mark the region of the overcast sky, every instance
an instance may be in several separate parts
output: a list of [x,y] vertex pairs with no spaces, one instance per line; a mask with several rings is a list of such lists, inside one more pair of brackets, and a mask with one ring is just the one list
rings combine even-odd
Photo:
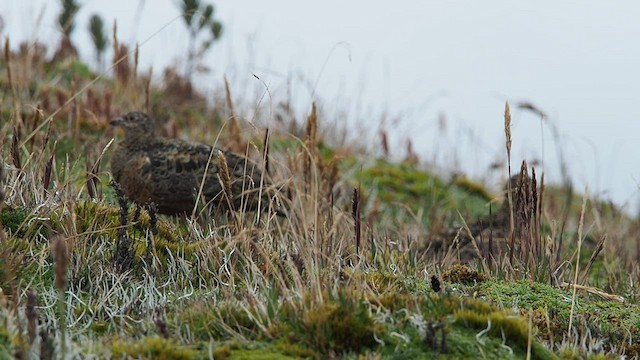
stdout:
[[[225,25],[223,40],[214,45],[205,62],[213,70],[197,82],[206,91],[212,91],[226,74],[237,85],[261,89],[252,73],[267,83],[273,96],[283,98],[290,82],[297,102],[304,109],[314,96],[320,99],[326,115],[334,108],[350,113],[355,125],[375,130],[382,120],[393,136],[399,156],[404,155],[404,141],[411,137],[416,153],[425,161],[435,160],[442,168],[460,170],[475,178],[495,181],[505,174],[488,171],[489,163],[505,158],[503,124],[504,102],[510,101],[513,108],[513,166],[517,168],[521,159],[543,161],[546,179],[560,181],[558,145],[570,166],[570,175],[579,190],[589,185],[590,193],[612,199],[632,212],[637,211],[640,170],[637,147],[640,142],[640,1],[561,1],[541,0],[533,2],[499,1],[406,1],[393,5],[379,1],[353,1],[237,0],[215,2],[218,18]],[[84,0],[74,40],[83,45],[84,58],[91,59],[91,49],[85,29],[90,15],[98,11],[110,25],[116,18],[121,40],[141,43],[141,64],[154,67],[154,71],[181,60],[186,50],[186,32],[174,1]],[[3,36],[9,35],[12,42],[35,38],[52,43],[60,37],[55,22],[59,2],[40,0],[5,0],[0,3],[0,12],[5,24]],[[514,106],[519,102],[530,101],[548,114],[548,123],[541,128],[539,118]],[[257,90],[246,96],[257,103],[260,95]],[[553,140],[552,125],[559,131],[558,141]]]

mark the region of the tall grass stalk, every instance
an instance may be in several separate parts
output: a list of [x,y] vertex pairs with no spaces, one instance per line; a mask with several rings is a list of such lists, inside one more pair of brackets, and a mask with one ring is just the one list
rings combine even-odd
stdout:
[[578,276],[580,267],[580,255],[582,247],[583,238],[582,234],[584,225],[584,214],[586,210],[588,187],[586,187],[585,192],[583,196],[583,200],[580,213],[580,217],[578,225],[577,240],[577,244],[575,266],[574,274],[573,279],[573,286],[571,302],[571,307],[568,327],[567,332],[568,334],[572,334],[572,329],[573,319],[575,308],[576,296],[578,285]]

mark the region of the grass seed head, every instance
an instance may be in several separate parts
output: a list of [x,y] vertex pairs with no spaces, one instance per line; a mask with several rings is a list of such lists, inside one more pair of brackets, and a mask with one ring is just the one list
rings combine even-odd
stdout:
[[216,156],[220,166],[220,170],[218,174],[219,180],[223,186],[224,192],[228,202],[229,208],[234,212],[234,207],[233,196],[230,177],[228,166],[226,159],[224,155],[221,151],[217,151]]
[[510,107],[508,102],[507,101],[505,105],[504,124],[504,128],[506,139],[506,145],[507,155],[510,160],[511,152],[512,141],[511,130],[511,118]]
[[66,241],[62,236],[57,236],[53,242],[53,251],[55,262],[54,267],[55,281],[55,285],[58,290],[64,291],[66,284],[66,273],[68,268],[69,262],[69,256]]

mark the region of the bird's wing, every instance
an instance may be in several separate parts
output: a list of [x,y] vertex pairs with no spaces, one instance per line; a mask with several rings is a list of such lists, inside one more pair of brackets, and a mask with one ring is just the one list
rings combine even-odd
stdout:
[[257,165],[242,156],[229,152],[225,152],[207,145],[190,143],[180,140],[173,140],[163,139],[146,148],[147,160],[141,162],[139,173],[153,188],[153,201],[159,204],[168,204],[184,212],[188,208],[193,208],[197,195],[202,185],[202,194],[207,201],[212,201],[217,205],[227,206],[223,196],[223,186],[221,185],[220,162],[221,154],[226,159],[231,185],[234,202],[240,204],[241,198],[260,186],[262,174]]
[[[153,189],[151,200],[166,208],[163,212],[188,212],[193,208],[196,195],[209,157],[204,155],[208,147],[190,144],[179,140],[164,140],[148,145],[142,153],[147,159],[146,164],[139,167],[138,175]],[[210,164],[211,169],[215,168],[214,164]]]

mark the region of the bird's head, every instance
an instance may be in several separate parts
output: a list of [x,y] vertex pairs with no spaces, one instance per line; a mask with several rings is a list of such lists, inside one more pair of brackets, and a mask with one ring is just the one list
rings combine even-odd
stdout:
[[125,131],[125,139],[134,141],[141,139],[150,138],[154,136],[154,120],[146,114],[141,112],[131,112],[113,119],[110,122],[111,126],[120,127]]

